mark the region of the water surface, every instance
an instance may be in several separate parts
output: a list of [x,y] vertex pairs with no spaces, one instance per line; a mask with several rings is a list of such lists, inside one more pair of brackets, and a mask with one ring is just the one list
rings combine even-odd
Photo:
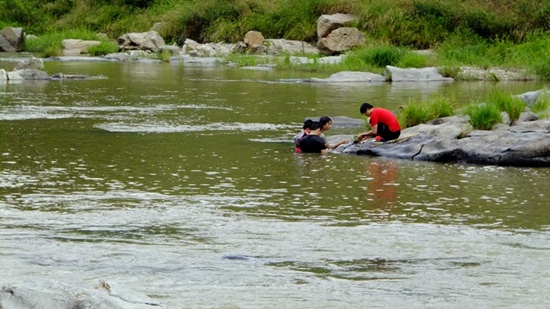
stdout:
[[[286,79],[312,77],[306,74],[240,70],[233,68],[185,66],[165,63],[99,63],[47,61],[47,73],[86,74],[102,78],[82,81],[27,82],[0,84],[0,222],[0,284],[8,284],[39,276],[90,287],[101,279],[131,288],[157,299],[170,308],[478,308],[548,308],[550,304],[550,217],[548,187],[550,168],[523,168],[413,162],[337,154],[321,155],[294,155],[291,140],[305,117],[325,115],[361,118],[357,109],[364,100],[394,110],[411,98],[440,94],[454,95],[465,105],[493,87],[516,94],[543,88],[539,83],[352,84],[336,85],[279,82]],[[355,134],[357,129],[335,129],[329,134]]]

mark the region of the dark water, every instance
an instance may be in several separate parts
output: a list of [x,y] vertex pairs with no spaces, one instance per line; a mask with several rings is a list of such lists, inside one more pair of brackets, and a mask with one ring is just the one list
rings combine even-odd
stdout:
[[[550,169],[422,163],[334,154],[323,156],[293,154],[291,139],[305,117],[325,115],[361,118],[357,109],[364,100],[393,110],[411,98],[442,94],[457,96],[463,105],[493,87],[515,94],[541,89],[538,83],[367,84],[325,85],[278,82],[290,78],[304,78],[312,75],[158,63],[98,63],[46,61],[47,73],[85,74],[103,78],[81,81],[0,83],[0,221],[0,284],[13,283],[29,278],[44,277],[91,287],[102,279],[142,292],[173,308],[496,308],[550,308],[550,196],[548,192]],[[334,129],[327,134],[356,134],[356,129]],[[12,62],[0,62],[0,69],[13,66]]]

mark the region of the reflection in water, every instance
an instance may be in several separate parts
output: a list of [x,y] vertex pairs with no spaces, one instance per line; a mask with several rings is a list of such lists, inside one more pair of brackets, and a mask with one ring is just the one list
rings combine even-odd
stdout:
[[367,160],[364,164],[366,167],[366,172],[369,178],[372,179],[367,185],[368,189],[368,199],[374,201],[375,204],[383,204],[379,206],[388,209],[395,205],[397,200],[398,174],[398,161],[392,160]]

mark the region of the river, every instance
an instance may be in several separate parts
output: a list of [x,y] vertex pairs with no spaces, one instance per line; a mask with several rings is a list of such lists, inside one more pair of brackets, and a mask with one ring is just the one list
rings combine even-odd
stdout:
[[[82,74],[98,77],[89,80],[0,83],[0,275],[1,286],[39,277],[90,287],[103,280],[141,292],[172,308],[550,308],[550,168],[524,168],[414,162],[340,154],[295,155],[291,141],[305,117],[346,116],[360,119],[359,104],[366,101],[394,110],[409,99],[434,94],[454,95],[464,105],[493,87],[515,94],[542,89],[543,84],[537,82],[357,84],[336,85],[280,82],[287,79],[313,77],[309,74],[162,63],[73,62],[45,61],[47,73]],[[326,134],[359,133],[356,129],[333,129]],[[12,69],[14,62],[0,61],[0,68]]]

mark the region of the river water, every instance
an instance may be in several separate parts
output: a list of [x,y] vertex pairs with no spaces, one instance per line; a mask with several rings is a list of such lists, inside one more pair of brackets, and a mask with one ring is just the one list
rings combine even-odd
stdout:
[[[362,84],[335,85],[280,82],[292,78],[305,78],[313,75],[161,63],[104,63],[47,61],[45,69],[48,73],[83,74],[98,77],[91,80],[0,83],[0,281],[2,285],[43,277],[90,288],[102,280],[147,294],[170,308],[550,308],[550,168],[522,168],[415,162],[339,154],[295,155],[291,141],[305,117],[326,115],[359,118],[359,103],[366,101],[394,110],[411,98],[439,94],[453,95],[464,105],[493,87],[515,94],[542,89],[540,83],[428,83],[368,85]],[[326,134],[358,134],[358,129],[334,128]],[[14,62],[0,61],[0,68],[10,69]]]

